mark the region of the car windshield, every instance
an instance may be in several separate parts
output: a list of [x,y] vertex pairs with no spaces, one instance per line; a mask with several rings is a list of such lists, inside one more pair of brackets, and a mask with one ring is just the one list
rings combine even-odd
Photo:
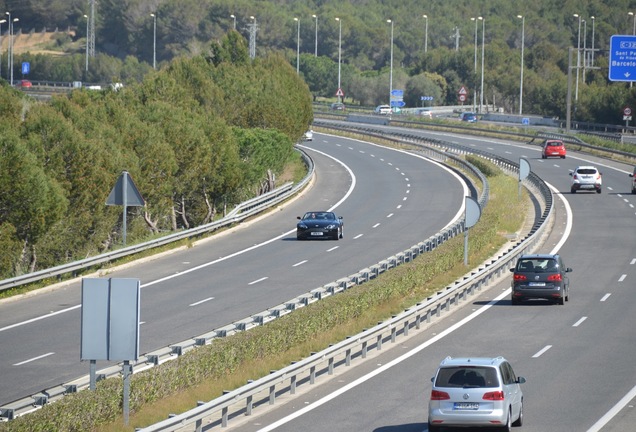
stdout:
[[303,216],[303,220],[332,220],[336,219],[334,213],[328,212],[308,212]]
[[456,367],[446,367],[440,369],[435,382],[435,387],[479,388],[484,387],[498,387],[498,381],[495,368],[489,367],[467,366],[460,366]]

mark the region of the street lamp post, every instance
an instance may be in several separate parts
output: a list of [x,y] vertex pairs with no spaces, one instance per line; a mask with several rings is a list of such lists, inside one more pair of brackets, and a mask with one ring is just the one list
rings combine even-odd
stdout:
[[524,62],[524,55],[525,33],[525,16],[518,15],[517,17],[522,20],[522,27],[521,50],[521,62],[520,85],[519,108],[519,115],[522,115],[523,97],[523,84]]
[[587,64],[587,50],[586,46],[587,32],[587,24],[586,20],[583,20],[584,31],[583,42],[583,64],[582,79],[583,83],[585,83],[585,79]]
[[[2,39],[1,24],[2,24],[8,21],[4,20],[0,20],[0,50],[1,52],[2,43]],[[1,76],[1,61],[0,63],[0,78]]]
[[84,18],[86,19],[86,35],[85,64],[85,71],[87,74],[88,70],[88,66],[89,48],[89,41],[88,37],[89,29],[89,22],[88,15],[84,14]]
[[299,18],[295,17],[294,20],[295,21],[297,22],[297,50],[296,69],[298,75],[299,73],[299,54],[300,34],[300,22]]
[[393,33],[394,25],[392,20],[388,18],[387,23],[391,24],[390,50],[390,72],[389,93],[389,105],[391,105],[391,96],[393,84],[392,85],[393,79]]
[[[473,18],[472,16],[471,21],[475,22],[474,46],[474,75],[476,78],[477,66],[477,38],[478,24],[478,20],[482,20],[482,17]],[[476,82],[474,86],[473,108],[473,111],[477,110],[476,109],[476,101],[477,99]]]
[[636,35],[636,14],[633,13],[635,12],[628,12],[628,15],[633,17],[633,35]]
[[156,69],[156,37],[157,21],[157,17],[155,13],[150,13],[151,17],[153,17],[153,69],[157,70]]
[[428,30],[428,18],[426,14],[422,16],[425,20],[425,40],[424,51],[425,53],[427,52],[427,48]]
[[342,31],[341,19],[337,17],[335,19],[339,24],[339,45],[338,54],[338,102],[341,102],[340,98],[341,80],[341,42],[342,38],[341,37],[342,34],[341,29]]
[[572,15],[577,18],[578,18],[578,33],[577,54],[577,72],[576,76],[575,97],[575,101],[578,101],[578,90],[579,80],[580,58],[580,46],[581,38],[580,40],[581,26],[581,15],[577,14]]
[[9,35],[7,51],[7,79],[8,81],[10,77],[11,63],[11,31],[12,27],[11,22],[11,13],[9,12],[4,13],[8,16],[8,29]]
[[316,14],[313,14],[312,16],[315,20],[315,57],[317,57],[318,43],[318,18]]
[[595,47],[595,17],[591,15],[592,25],[592,35],[591,54],[591,67],[594,67],[594,61],[595,51],[594,53]]
[[230,15],[230,16],[233,20],[233,30],[236,30],[236,16],[233,14]]
[[481,74],[480,97],[480,114],[484,113],[483,112],[484,96],[484,58],[485,36],[485,16],[482,20],[482,43],[481,66]]

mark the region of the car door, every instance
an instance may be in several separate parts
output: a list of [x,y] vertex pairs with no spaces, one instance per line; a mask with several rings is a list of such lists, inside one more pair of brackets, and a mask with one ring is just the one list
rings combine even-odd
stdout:
[[501,364],[501,370],[503,382],[503,387],[506,399],[509,401],[512,408],[512,421],[515,421],[519,416],[522,400],[522,394],[520,386],[517,382],[517,378],[511,366],[507,361]]

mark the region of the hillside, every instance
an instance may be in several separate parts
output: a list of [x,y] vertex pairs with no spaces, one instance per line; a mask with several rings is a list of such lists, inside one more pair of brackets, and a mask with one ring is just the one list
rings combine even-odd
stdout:
[[[78,43],[71,44],[66,42],[62,48],[57,41],[60,36],[68,36],[62,38],[70,41],[74,36],[74,31],[62,32],[34,32],[26,34],[24,33],[14,35],[14,39],[13,46],[15,55],[23,54],[28,52],[32,54],[65,55],[71,50],[75,50],[79,47]],[[5,34],[1,42],[1,51],[6,51],[10,42],[10,38]]]

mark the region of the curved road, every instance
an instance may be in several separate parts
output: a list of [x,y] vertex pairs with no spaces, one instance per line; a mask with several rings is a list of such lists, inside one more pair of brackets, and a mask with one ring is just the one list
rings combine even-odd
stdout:
[[[447,356],[504,356],[510,360],[518,375],[524,376],[525,417],[523,431],[633,431],[636,372],[634,365],[636,315],[633,310],[636,299],[636,250],[634,239],[636,197],[630,194],[629,178],[630,166],[580,154],[568,154],[567,159],[541,160],[539,147],[488,139],[421,132],[423,134],[485,149],[515,161],[521,156],[529,159],[534,172],[554,186],[557,208],[554,230],[539,252],[559,252],[574,272],[570,274],[572,300],[562,307],[538,301],[518,306],[511,306],[508,277],[440,320],[420,330],[417,334],[374,356],[354,368],[341,370],[320,386],[304,387],[300,396],[237,421],[233,431],[304,431],[347,430],[385,432],[419,432],[427,430],[427,405],[431,388],[430,381],[440,361]],[[584,164],[594,164],[603,171],[604,187],[602,194],[590,193],[570,194],[568,170]]]
[[[142,283],[140,352],[145,353],[185,340],[262,311],[378,262],[427,238],[441,229],[461,212],[466,189],[457,176],[442,166],[414,155],[340,137],[315,134],[313,142],[304,144],[316,162],[317,172],[314,185],[297,199],[280,207],[271,214],[199,243],[194,247],[171,252],[142,262],[105,272],[102,276],[138,278]],[[89,373],[89,364],[80,362],[80,282],[75,282],[0,303],[0,363],[0,406]],[[332,209],[345,218],[345,239],[338,241],[295,241],[295,218],[308,210]],[[101,360],[97,365],[98,369],[109,365]]]

